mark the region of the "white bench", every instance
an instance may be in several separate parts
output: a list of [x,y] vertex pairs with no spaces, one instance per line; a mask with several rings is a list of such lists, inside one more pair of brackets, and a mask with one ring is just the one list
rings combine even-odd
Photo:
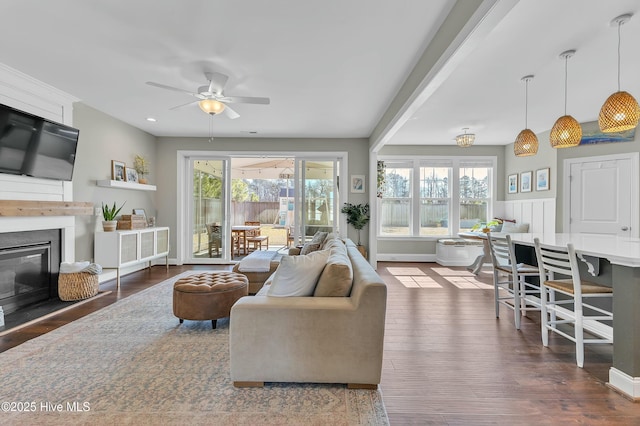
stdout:
[[443,266],[469,266],[480,256],[484,255],[483,242],[480,240],[473,240],[458,238],[451,238],[449,239],[442,239],[438,240],[436,248],[436,262]]

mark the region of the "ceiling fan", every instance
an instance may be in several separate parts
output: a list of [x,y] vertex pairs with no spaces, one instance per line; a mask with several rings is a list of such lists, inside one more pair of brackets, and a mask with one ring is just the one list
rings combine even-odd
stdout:
[[262,104],[267,106],[270,102],[270,98],[264,97],[226,96],[223,91],[229,77],[226,75],[216,72],[205,72],[205,76],[209,83],[200,87],[194,92],[162,84],[149,81],[145,84],[164,89],[181,92],[197,98],[197,100],[170,108],[172,110],[180,108],[197,102],[200,108],[206,113],[213,115],[224,112],[229,119],[237,119],[240,115],[227,105],[231,103]]

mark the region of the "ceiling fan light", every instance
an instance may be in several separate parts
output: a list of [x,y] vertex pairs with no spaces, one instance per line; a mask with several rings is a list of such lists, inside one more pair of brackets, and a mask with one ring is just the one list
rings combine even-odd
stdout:
[[225,105],[217,100],[211,99],[205,99],[198,102],[198,104],[202,111],[206,112],[205,113],[213,115],[221,113],[225,109]]
[[534,132],[529,129],[523,129],[518,135],[514,143],[514,154],[519,157],[535,155],[538,150],[538,139]]
[[598,120],[601,131],[606,133],[626,131],[637,127],[640,117],[640,106],[634,97],[626,91],[618,91],[609,96],[601,108]]
[[563,148],[574,147],[580,144],[582,137],[582,128],[576,119],[569,115],[566,115],[559,118],[555,123],[550,133],[550,143],[553,148]]

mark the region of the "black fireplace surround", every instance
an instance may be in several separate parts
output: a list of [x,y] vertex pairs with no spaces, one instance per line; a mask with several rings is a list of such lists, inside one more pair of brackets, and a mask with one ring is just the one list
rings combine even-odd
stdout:
[[59,267],[61,259],[61,230],[57,229],[0,233],[0,303],[6,315],[28,306],[39,302],[58,298],[58,283]]

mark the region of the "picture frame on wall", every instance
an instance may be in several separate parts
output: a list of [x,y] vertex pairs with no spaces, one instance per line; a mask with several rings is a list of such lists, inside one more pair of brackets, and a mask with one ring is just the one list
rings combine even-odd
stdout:
[[125,171],[126,179],[127,182],[138,183],[138,175],[137,171],[133,168],[127,167],[125,167]]
[[549,179],[550,168],[544,168],[536,170],[536,190],[541,191],[550,190]]
[[517,193],[518,191],[518,174],[513,174],[508,176],[508,193]]
[[111,162],[112,164],[111,179],[117,181],[124,181],[126,180],[125,169],[126,165],[123,161],[112,160]]
[[527,171],[529,172],[522,172],[520,175],[520,192],[531,192],[532,190],[532,171]]
[[363,175],[351,175],[351,193],[364,193],[365,191],[365,176]]

